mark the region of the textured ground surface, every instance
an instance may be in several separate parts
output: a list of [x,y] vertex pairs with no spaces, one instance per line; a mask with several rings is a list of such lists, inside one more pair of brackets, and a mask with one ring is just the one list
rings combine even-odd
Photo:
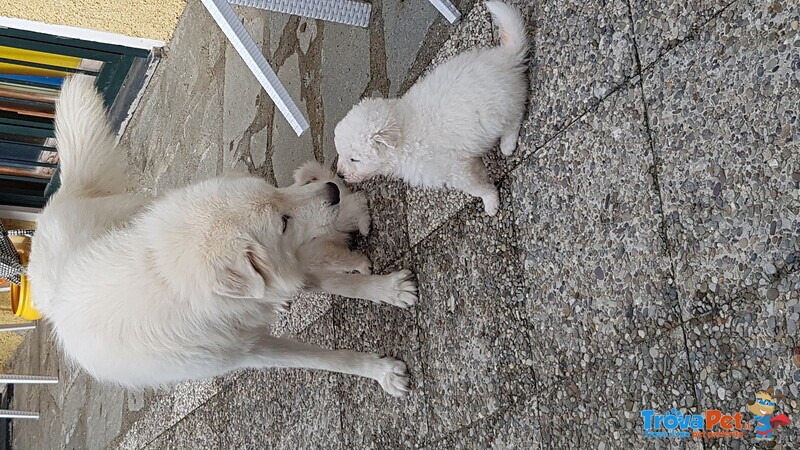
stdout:
[[[503,201],[499,217],[486,218],[479,203],[458,194],[420,191],[382,180],[361,185],[370,198],[375,224],[371,237],[358,244],[369,252],[379,272],[404,265],[418,273],[422,299],[410,312],[325,296],[303,298],[281,325],[300,339],[331,346],[389,353],[409,363],[415,389],[406,400],[389,399],[374,383],[353,377],[303,371],[250,371],[207,382],[182,385],[169,392],[128,392],[100,386],[66,367],[42,331],[32,334],[18,355],[14,370],[58,373],[63,382],[50,388],[18,389],[14,407],[42,411],[42,421],[15,423],[16,448],[396,448],[401,447],[530,449],[751,448],[753,432],[734,440],[645,440],[640,410],[742,412],[758,390],[772,385],[786,394],[777,407],[800,423],[800,357],[796,358],[800,305],[800,6],[792,1],[544,0],[519,3],[529,18],[532,41],[530,108],[516,155],[506,160],[494,153],[488,158]],[[291,169],[309,157],[331,162],[333,126],[362,95],[402,93],[426,68],[466,48],[494,42],[485,9],[461,1],[464,22],[449,27],[424,0],[373,1],[376,13],[369,31],[243,9],[238,10],[312,123],[311,133],[296,139],[197,1],[192,0],[123,142],[135,169],[135,188],[160,191],[239,167],[286,185]],[[774,448],[800,447],[800,427],[780,429]]]

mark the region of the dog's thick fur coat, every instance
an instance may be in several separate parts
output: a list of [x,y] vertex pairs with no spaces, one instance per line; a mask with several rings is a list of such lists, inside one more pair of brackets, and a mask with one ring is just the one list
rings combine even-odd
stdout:
[[402,395],[410,388],[405,363],[392,358],[343,350],[332,351],[270,335],[270,323],[294,295],[306,288],[406,307],[416,302],[416,284],[405,270],[386,275],[368,275],[369,261],[364,255],[334,265],[319,257],[316,248],[340,244],[342,235],[370,225],[365,201],[346,191],[343,196],[334,182],[310,183],[279,189],[248,175],[231,175],[205,181],[152,198],[125,193],[126,164],[120,150],[116,148],[101,100],[89,78],[76,76],[66,82],[56,107],[56,132],[61,160],[62,186],[41,213],[29,267],[34,303],[50,323],[63,351],[95,378],[133,387],[161,386],[179,381],[211,377],[245,367],[298,367],[330,370],[374,378],[392,395]]
[[501,39],[500,47],[467,51],[443,63],[417,82],[401,99],[363,99],[336,125],[334,138],[338,155],[338,172],[349,182],[356,182],[381,174],[400,178],[415,186],[438,187],[446,186],[483,199],[486,212],[493,216],[499,205],[497,189],[489,179],[482,158],[499,139],[502,153],[508,156],[515,150],[524,112],[528,89],[524,63],[528,48],[525,25],[518,11],[500,1],[488,1],[486,5],[499,27]]

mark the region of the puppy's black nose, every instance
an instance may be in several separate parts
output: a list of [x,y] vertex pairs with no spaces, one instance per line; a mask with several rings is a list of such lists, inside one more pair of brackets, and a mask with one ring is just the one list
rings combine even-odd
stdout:
[[338,187],[335,183],[331,182],[327,182],[326,187],[328,190],[328,201],[331,206],[336,205],[340,202],[340,191]]
[[341,171],[337,171],[336,174],[338,177],[344,179],[344,176]]

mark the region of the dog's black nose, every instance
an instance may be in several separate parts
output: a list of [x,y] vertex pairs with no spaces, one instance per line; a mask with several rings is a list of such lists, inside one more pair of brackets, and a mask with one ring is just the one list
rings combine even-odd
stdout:
[[336,205],[340,202],[340,191],[338,187],[335,183],[331,182],[326,182],[326,186],[328,190],[328,201],[331,206]]
[[344,179],[344,176],[341,171],[337,171],[336,174],[338,177]]

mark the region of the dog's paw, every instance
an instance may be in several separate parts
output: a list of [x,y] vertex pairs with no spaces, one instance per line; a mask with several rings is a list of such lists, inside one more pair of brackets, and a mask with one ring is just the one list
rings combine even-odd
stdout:
[[418,287],[413,274],[410,270],[404,269],[390,274],[390,280],[388,292],[385,301],[390,304],[402,308],[407,308],[415,305],[418,298]]
[[389,394],[395,397],[404,397],[411,389],[410,377],[408,373],[406,364],[402,361],[388,356],[378,357],[375,366],[375,374],[374,378],[378,381],[383,389]]
[[482,199],[484,204],[485,212],[490,216],[494,216],[497,214],[499,207],[499,201],[498,194],[495,192],[494,194],[485,196]]

